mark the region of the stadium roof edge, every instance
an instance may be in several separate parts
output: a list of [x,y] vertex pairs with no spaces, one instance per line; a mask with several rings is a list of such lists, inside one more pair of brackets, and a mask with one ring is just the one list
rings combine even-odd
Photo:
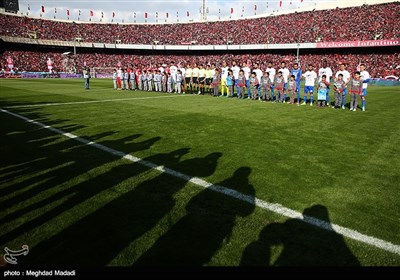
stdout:
[[[227,18],[218,20],[211,20],[203,21],[198,19],[191,22],[167,22],[152,23],[114,22],[86,21],[69,20],[61,19],[57,19],[37,17],[29,17],[31,18],[38,19],[61,22],[67,22],[71,23],[73,22],[81,24],[108,24],[131,25],[157,25],[180,24],[189,24],[205,22],[237,21],[248,19],[265,18],[263,17],[276,16],[294,13],[308,12],[316,10],[326,10],[340,8],[348,8],[360,6],[365,5],[374,5],[392,3],[397,3],[400,1],[388,0],[362,0],[340,1],[337,0],[333,2],[319,3],[318,2],[318,6],[315,1],[314,4],[305,5],[304,7],[298,8],[287,9],[280,11],[274,11],[271,13],[265,13],[257,15],[252,16],[248,16],[244,18],[235,18],[231,19]],[[5,9],[0,9],[0,14],[14,16],[27,17],[24,13],[19,11],[17,14],[13,13],[5,12]]]

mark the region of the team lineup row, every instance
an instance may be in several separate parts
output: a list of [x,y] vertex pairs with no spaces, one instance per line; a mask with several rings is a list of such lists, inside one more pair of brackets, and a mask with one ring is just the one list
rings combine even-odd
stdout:
[[[326,60],[316,74],[313,65],[308,65],[307,71],[303,73],[296,62],[290,71],[286,66],[286,62],[282,62],[277,72],[270,61],[265,71],[260,70],[256,62],[250,70],[249,64],[243,63],[243,67],[238,67],[234,61],[229,68],[224,61],[220,70],[213,65],[193,65],[193,69],[189,63],[186,68],[176,66],[172,62],[170,67],[144,70],[138,70],[118,68],[114,70],[113,77],[114,89],[123,90],[133,90],[137,89],[146,91],[186,93],[209,94],[215,96],[222,96],[232,97],[245,98],[246,94],[248,99],[303,105],[307,104],[309,94],[309,104],[313,107],[314,99],[314,93],[317,93],[317,106],[325,107],[325,105],[330,105],[330,86],[333,85],[335,100],[333,108],[345,108],[347,94],[351,95],[350,110],[356,111],[358,101],[356,96],[360,96],[362,110],[365,111],[366,103],[366,91],[370,77],[363,64],[359,65],[359,69],[351,75],[347,70],[344,63],[340,64],[340,70],[333,75],[331,68],[327,66]],[[301,98],[300,82],[305,79],[303,95],[303,102],[300,104]]]

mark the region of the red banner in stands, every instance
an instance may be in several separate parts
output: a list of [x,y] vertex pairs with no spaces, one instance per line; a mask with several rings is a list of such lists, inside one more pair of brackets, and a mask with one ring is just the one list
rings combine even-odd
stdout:
[[361,47],[378,47],[383,46],[381,47],[394,46],[399,46],[400,44],[400,39],[389,39],[387,40],[379,40],[359,41],[355,41],[333,42],[321,42],[316,44],[316,48],[342,48]]

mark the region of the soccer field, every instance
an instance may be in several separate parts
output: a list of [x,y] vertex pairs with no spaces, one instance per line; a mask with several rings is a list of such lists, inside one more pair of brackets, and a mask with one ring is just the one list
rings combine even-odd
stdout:
[[3,80],[1,82],[0,111],[0,248],[20,249],[23,244],[29,245],[29,255],[17,258],[21,264],[142,265],[199,265],[222,266],[253,265],[364,265],[400,265],[400,156],[399,87],[369,86],[366,112],[281,104],[222,97],[112,90],[112,80],[91,80],[91,89],[85,92],[82,80],[39,79],[35,80]]

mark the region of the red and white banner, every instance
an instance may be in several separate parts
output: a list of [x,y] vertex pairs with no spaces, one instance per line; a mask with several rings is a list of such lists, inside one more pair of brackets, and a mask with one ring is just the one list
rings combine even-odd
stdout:
[[395,46],[399,46],[400,44],[400,39],[390,39],[386,40],[377,40],[359,41],[355,41],[333,42],[324,42],[318,43],[316,44],[316,48],[342,48],[363,47],[380,47]]

